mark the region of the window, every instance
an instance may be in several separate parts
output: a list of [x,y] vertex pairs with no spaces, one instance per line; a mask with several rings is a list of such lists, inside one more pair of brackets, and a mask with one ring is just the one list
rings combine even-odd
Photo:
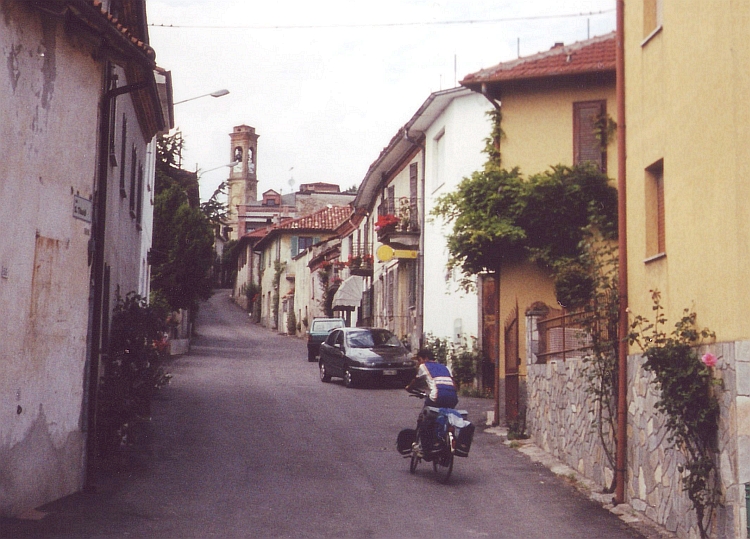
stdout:
[[131,154],[130,177],[130,195],[129,206],[131,217],[136,217],[136,188],[137,170],[136,166],[137,162],[137,153],[135,145],[133,144]]
[[291,256],[296,257],[300,253],[311,247],[320,241],[320,238],[301,236],[291,236]]
[[601,171],[606,173],[606,120],[606,100],[597,101],[577,102],[573,104],[574,165],[589,163],[595,164]]
[[410,308],[415,308],[417,303],[417,264],[413,262],[409,262],[406,266],[408,274],[408,299]]
[[663,164],[662,158],[645,169],[645,198],[646,206],[645,210],[646,224],[646,253],[647,259],[663,256],[666,252],[664,183]]
[[395,298],[396,294],[395,277],[395,272],[396,271],[392,270],[387,272],[386,293],[386,313],[389,318],[395,317]]
[[123,199],[127,196],[125,188],[125,166],[126,160],[127,140],[127,119],[124,113],[122,119],[121,142],[121,157],[119,167],[120,165],[120,194]]
[[643,3],[644,8],[643,17],[643,30],[644,44],[661,29],[663,21],[663,0],[644,0]]
[[409,212],[410,230],[418,230],[419,222],[417,213],[418,209],[418,164],[413,162],[410,166],[409,176],[410,174],[410,191]]
[[139,230],[140,230],[142,222],[143,205],[144,191],[144,168],[142,163],[139,163],[138,167],[137,180],[137,189],[136,212],[136,223]]
[[396,211],[395,200],[395,186],[389,186],[387,189],[387,213],[391,215],[395,215]]

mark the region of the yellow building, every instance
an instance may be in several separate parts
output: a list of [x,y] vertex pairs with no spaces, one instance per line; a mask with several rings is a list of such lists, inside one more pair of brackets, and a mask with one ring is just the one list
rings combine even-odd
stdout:
[[750,341],[750,317],[746,316],[750,297],[747,284],[750,277],[750,212],[746,204],[750,201],[750,147],[746,142],[750,133],[750,51],[747,34],[750,17],[750,4],[743,2],[701,2],[694,0],[677,3],[653,0],[629,5],[626,11],[626,33],[627,189],[629,303],[632,313],[649,315],[652,306],[649,290],[660,290],[669,321],[677,321],[685,307],[696,310],[699,325],[715,330],[719,342]]
[[[711,537],[744,537],[747,533],[746,488],[750,481],[750,332],[748,280],[750,276],[750,147],[747,143],[750,126],[750,44],[746,36],[750,25],[750,2],[684,0],[680,2],[645,0],[626,4],[624,15],[625,102],[627,125],[627,201],[628,297],[631,314],[653,318],[651,290],[659,290],[668,322],[664,328],[668,333],[688,308],[697,314],[697,325],[715,331],[717,340],[706,347],[719,358],[714,373],[722,381],[715,391],[721,405],[717,460],[723,505],[717,510]],[[679,506],[680,480],[672,477],[643,462],[629,462],[627,497],[659,514],[660,523],[672,524],[679,536],[695,536],[695,518]],[[639,434],[628,439],[628,455],[644,454],[635,447],[644,433],[651,433],[656,415],[649,406],[637,406],[638,391],[629,392],[628,429]],[[641,359],[632,355],[628,365],[631,379],[638,379]]]
[[[576,165],[585,162],[594,162],[612,178],[616,172],[616,145],[614,139],[603,146],[595,133],[597,120],[615,116],[615,35],[609,34],[566,46],[558,42],[550,50],[497,65],[466,76],[460,84],[483,94],[501,110],[503,136],[500,143],[503,168],[519,167],[526,176],[544,171],[557,164]],[[482,330],[484,343],[498,342],[500,404],[498,412],[513,421],[524,404],[526,360],[536,361],[528,347],[532,327],[527,327],[527,313],[542,304],[552,308],[558,308],[550,275],[534,264],[526,263],[501,268],[498,283],[488,276],[481,280],[483,313]],[[497,295],[500,308],[495,313],[492,298]]]

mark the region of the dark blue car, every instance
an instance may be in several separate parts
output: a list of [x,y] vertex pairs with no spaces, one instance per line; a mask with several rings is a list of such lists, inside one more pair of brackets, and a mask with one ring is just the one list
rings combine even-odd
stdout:
[[341,328],[332,330],[320,347],[319,369],[321,382],[329,382],[333,376],[343,378],[345,386],[350,387],[369,381],[398,382],[405,384],[412,380],[416,373],[417,363],[396,336],[386,329],[374,328]]

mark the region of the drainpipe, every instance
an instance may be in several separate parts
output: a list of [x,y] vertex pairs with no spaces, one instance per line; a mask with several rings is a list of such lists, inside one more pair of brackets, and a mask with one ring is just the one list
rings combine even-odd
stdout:
[[626,125],[625,92],[624,33],[624,0],[617,0],[616,59],[617,138],[618,156],[618,221],[619,267],[618,283],[619,293],[619,329],[620,337],[618,351],[618,385],[616,467],[616,481],[615,504],[625,503],[625,485],[627,474],[627,364],[629,350],[627,336],[629,328],[628,313],[628,279],[626,193]]
[[103,319],[110,314],[103,312],[105,261],[105,245],[108,189],[110,103],[118,96],[148,87],[146,82],[128,85],[113,89],[109,89],[114,80],[112,72],[113,65],[106,61],[102,98],[100,103],[99,150],[97,170],[98,177],[94,210],[92,274],[93,286],[91,304],[89,358],[88,356],[86,419],[87,430],[86,471],[83,488],[88,491],[95,490],[95,478],[97,455],[97,440],[96,415],[99,384],[99,370],[101,358],[103,354],[102,345]]
[[[500,342],[504,342],[504,333],[500,333],[502,329],[500,315],[501,296],[500,285],[501,284],[500,277],[501,268],[492,274],[496,286],[497,304],[496,328],[495,329],[498,340],[497,345],[497,358],[494,367],[494,384],[493,388],[494,396],[494,419],[491,426],[498,426],[500,422],[500,363],[505,358],[500,354],[501,348]],[[501,105],[496,99],[489,95],[488,88],[486,83],[482,83],[481,88],[481,93],[493,106],[497,111],[501,111]],[[499,147],[499,140],[496,142]]]
[[424,255],[425,250],[424,239],[426,219],[425,171],[426,157],[426,144],[413,139],[409,136],[408,129],[404,129],[404,139],[421,150],[421,185],[417,195],[417,208],[419,212],[419,191],[421,191],[422,197],[422,206],[420,214],[420,229],[418,253],[418,269],[417,288],[416,292],[417,298],[416,312],[417,325],[416,332],[419,336],[419,348],[423,347],[424,339]]

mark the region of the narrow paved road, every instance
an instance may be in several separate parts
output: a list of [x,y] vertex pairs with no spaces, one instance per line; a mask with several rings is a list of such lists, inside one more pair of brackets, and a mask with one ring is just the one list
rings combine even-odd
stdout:
[[[200,309],[197,327],[198,335],[190,354],[175,360],[170,367],[174,379],[154,404],[153,417],[137,447],[130,451],[123,466],[102,475],[97,495],[78,494],[39,509],[48,514],[41,521],[0,520],[0,536],[19,538],[280,538],[456,538],[479,537],[516,538],[631,538],[640,536],[544,468],[502,444],[498,437],[478,430],[468,459],[456,459],[453,477],[446,486],[435,481],[432,470],[423,462],[414,476],[408,472],[408,463],[395,452],[395,436],[401,428],[412,426],[422,403],[397,388],[346,389],[338,380],[325,385],[318,380],[316,364],[307,362],[304,341],[278,335],[249,322],[247,315],[229,301],[226,291],[220,291]],[[479,412],[489,407],[488,401],[463,399],[460,406],[470,410],[470,419],[479,422]]]

